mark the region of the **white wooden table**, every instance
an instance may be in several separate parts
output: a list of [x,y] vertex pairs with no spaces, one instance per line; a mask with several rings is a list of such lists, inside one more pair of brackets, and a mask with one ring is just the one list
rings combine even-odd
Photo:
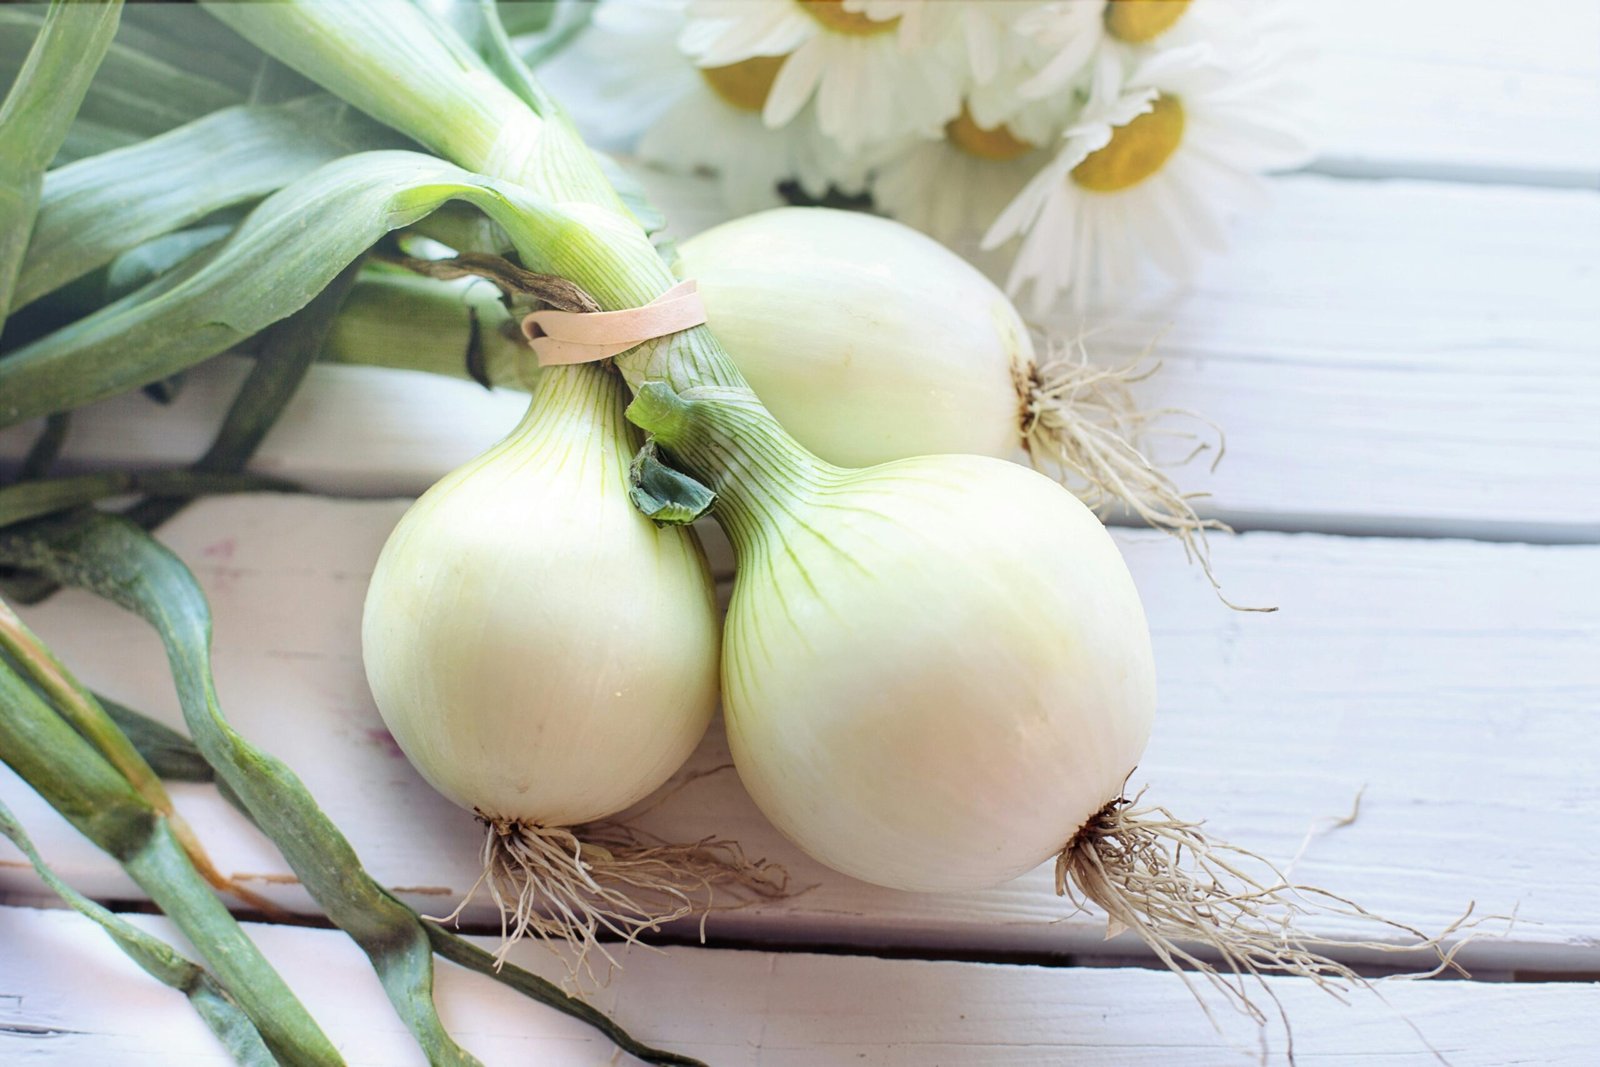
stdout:
[[[1469,900],[1522,921],[1462,953],[1476,980],[1393,984],[1344,1006],[1293,980],[1276,982],[1305,1061],[1435,1062],[1407,1019],[1454,1064],[1600,1063],[1600,729],[1600,95],[1600,4],[1592,0],[1346,0],[1314,8],[1325,52],[1316,79],[1324,156],[1309,172],[1277,180],[1274,207],[1239,224],[1234,249],[1188,291],[1107,324],[1101,358],[1132,358],[1159,332],[1164,371],[1144,388],[1148,400],[1202,410],[1228,429],[1229,457],[1214,477],[1188,477],[1243,534],[1214,542],[1217,569],[1235,600],[1281,606],[1272,616],[1228,612],[1168,539],[1138,529],[1117,531],[1152,620],[1163,696],[1154,738],[1139,775],[1169,807],[1206,818],[1219,834],[1283,861],[1365,789],[1359,821],[1311,842],[1295,873],[1425,929],[1443,927]],[[1247,1063],[1260,1054],[1255,1028],[1223,1011],[1214,1031],[1179,982],[1092,914],[1068,915],[1043,869],[999,890],[934,898],[873,889],[820,869],[778,838],[725,771],[698,778],[645,815],[644,824],[670,837],[733,836],[815,889],[779,902],[712,917],[705,948],[684,928],[664,953],[635,950],[597,1001],[644,1039],[723,1064]],[[357,619],[372,559],[409,497],[496,438],[520,414],[520,397],[404,373],[320,366],[263,448],[256,468],[361,499],[262,496],[207,500],[179,516],[160,535],[198,574],[216,612],[216,669],[225,710],[240,730],[296,768],[377,877],[428,912],[454,901],[476,878],[477,827],[417,779],[382,730],[360,672]],[[149,981],[85,920],[52,909],[14,851],[0,845],[0,1064],[214,1063],[225,1057],[179,995]],[[259,926],[259,942],[354,1064],[420,1062],[361,956],[338,931]],[[139,624],[68,592],[24,615],[91,686],[178,724],[160,648]],[[603,1038],[446,964],[438,993],[447,1025],[488,1063],[592,1064],[612,1055]],[[201,451],[241,368],[222,359],[199,372],[174,409],[152,419],[142,398],[118,398],[73,424],[72,465],[181,462]],[[206,786],[173,790],[221,867],[292,909],[312,908],[272,847]],[[138,889],[3,769],[0,792],[57,868],[92,896],[127,902]],[[682,233],[717,220],[707,189],[694,181],[659,179],[657,192]],[[725,742],[714,728],[684,776],[725,764]],[[0,433],[0,463],[18,456],[30,436]],[[553,963],[531,948],[517,959],[549,974]]]

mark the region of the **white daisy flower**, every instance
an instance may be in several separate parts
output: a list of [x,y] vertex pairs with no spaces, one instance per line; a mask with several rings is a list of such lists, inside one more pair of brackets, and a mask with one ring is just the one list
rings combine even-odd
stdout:
[[1221,48],[1246,43],[1253,45],[1291,29],[1297,17],[1290,2],[1265,3],[1260,0],[1052,0],[1015,19],[1016,34],[1035,43],[1042,56],[1037,63],[1039,70],[1018,86],[1022,96],[1032,98],[1047,97],[1072,87],[1084,73],[1097,49],[1110,46],[1132,60],[1149,47],[1172,48],[1202,42]]
[[966,109],[961,115],[947,124],[944,139],[914,141],[875,165],[872,186],[874,203],[888,214],[928,234],[964,254],[977,252],[976,243],[1003,209],[1050,158],[1043,146],[1054,138],[1041,135],[1036,141],[1020,137],[1005,125],[985,127]]
[[694,67],[672,43],[684,24],[685,0],[604,0],[595,7],[589,26],[569,45],[539,67],[539,78],[562,104],[587,143],[608,152],[631,152],[643,132],[674,103],[700,83]]
[[698,68],[679,51],[674,40],[684,25],[685,0],[606,0],[596,9],[590,29],[540,71],[562,101],[588,142],[615,152],[635,153],[645,161],[675,172],[716,174],[725,204],[736,213],[747,213],[781,205],[780,183],[793,178],[808,195],[821,198],[832,186],[849,193],[861,192],[866,182],[862,168],[848,166],[836,148],[821,135],[808,111],[781,129],[767,129],[759,115],[782,59],[764,56],[719,68]]
[[1180,280],[1191,273],[1202,250],[1221,246],[1223,212],[1260,190],[1259,172],[1298,164],[1305,158],[1305,145],[1278,102],[1279,72],[1262,65],[1233,69],[1218,64],[1210,48],[1200,45],[1151,53],[1124,81],[1116,50],[1108,50],[1097,63],[1089,99],[1080,118],[1064,132],[1058,153],[1008,206],[987,233],[983,245],[992,248],[1019,234],[1023,239],[1006,284],[1013,295],[1031,284],[1034,312],[1042,314],[1059,294],[1070,289],[1080,309],[1096,289],[1130,283],[1141,260]]
[[1258,0],[1110,0],[1105,7],[1103,19],[1107,39],[1132,50],[1144,47],[1172,48],[1203,42],[1220,48],[1255,44],[1296,31],[1303,17],[1295,0],[1262,3]]
[[1017,17],[1013,25],[1014,33],[1030,45],[1030,75],[1017,85],[1017,95],[1024,99],[1041,99],[1062,94],[1073,88],[1081,79],[1106,35],[1107,0],[1051,0]]
[[794,180],[806,195],[820,200],[832,188],[851,195],[865,189],[865,167],[846,158],[820,130],[809,108],[780,129],[771,129],[763,123],[760,112],[782,60],[778,57],[756,57],[723,67],[699,69],[697,81],[645,132],[637,147],[641,160],[682,172],[707,171],[717,174],[724,203],[735,214],[748,214],[785,203],[778,186],[786,180]]
[[843,0],[690,0],[688,22],[678,43],[701,67],[723,67],[756,57],[781,57],[782,62],[763,109],[763,119],[771,128],[786,125],[813,99],[820,129],[849,153],[907,135],[935,137],[942,126],[961,111],[961,84],[942,48],[919,45],[913,36],[901,34],[901,18],[876,19],[859,10],[847,9]]
[[880,21],[897,20],[902,47],[941,47],[961,57],[967,75],[976,83],[987,83],[1003,70],[1008,60],[1015,55],[1015,43],[1022,38],[1014,31],[1017,20],[1039,6],[1039,0],[844,0],[844,8]]

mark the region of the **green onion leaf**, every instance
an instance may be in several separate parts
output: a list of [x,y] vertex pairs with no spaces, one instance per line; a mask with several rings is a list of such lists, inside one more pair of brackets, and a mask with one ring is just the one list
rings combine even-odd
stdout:
[[0,528],[111,497],[133,494],[190,497],[209,494],[272,491],[295,491],[294,483],[265,475],[179,470],[111,471],[16,483],[0,489]]
[[[255,1025],[274,1053],[292,1063],[340,1064],[338,1053],[197,871],[169,824],[91,744],[73,729],[9,663],[0,663],[0,758],[93,843],[114,857],[176,924]],[[12,533],[0,533],[0,544],[12,545]]]
[[[359,272],[359,265],[351,265],[299,312],[268,327],[261,340],[253,369],[242,384],[209,449],[192,467],[197,477],[238,475],[285,409],[324,345],[339,309]],[[179,511],[198,494],[182,491],[171,493],[147,490],[151,495],[123,514],[145,529],[154,529]]]
[[[217,253],[191,270],[173,271],[150,286],[0,358],[0,427],[89,403],[163,378],[233,346],[304,306],[348,264],[390,230],[407,226],[456,198],[483,209],[510,234],[525,264],[589,262],[589,250],[604,250],[587,225],[537,200],[524,189],[470,173],[431,157],[400,150],[359,153],[324,165],[263,201]],[[589,264],[588,274],[605,275],[606,264]]]
[[206,1024],[237,1062],[245,1067],[273,1067],[277,1063],[249,1016],[212,976],[164,942],[74,890],[47,865],[9,809],[0,800],[0,830],[27,858],[40,878],[64,903],[100,926],[131,960],[160,982],[185,994]]
[[209,782],[214,780],[215,774],[198,749],[188,737],[157,720],[97,693],[95,697],[108,715],[159,777],[168,781]]
[[[0,329],[7,309],[37,212],[45,170],[61,146],[116,31],[121,10],[121,1],[103,4],[52,4],[0,108]],[[0,39],[15,38],[8,27]]]
[[275,106],[243,105],[222,110],[138,144],[59,167],[46,175],[37,220],[12,302],[19,307],[161,235],[189,226],[223,207],[257,199],[350,151],[392,144],[397,138],[355,114],[338,100],[321,94]]
[[[98,131],[97,137],[115,136],[129,140],[142,139],[190,121],[215,109],[245,102],[245,91],[228,83],[238,77],[221,80],[192,72],[209,66],[204,48],[192,50],[187,64],[152,55],[139,48],[149,35],[126,44],[128,33],[120,32],[106,51],[98,72],[88,63],[82,76],[95,75],[76,118]],[[37,8],[0,6],[0,79],[21,63],[18,47],[50,16],[42,16]],[[84,3],[66,5],[104,16],[104,9],[119,4]],[[80,52],[72,59],[80,64],[90,53]],[[238,72],[242,77],[253,77],[256,70]]]

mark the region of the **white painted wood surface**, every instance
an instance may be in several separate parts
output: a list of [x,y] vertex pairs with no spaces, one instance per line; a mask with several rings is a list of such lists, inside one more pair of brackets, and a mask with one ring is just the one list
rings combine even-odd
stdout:
[[[1455,1064],[1592,1063],[1600,1030],[1600,958],[1600,858],[1590,846],[1600,794],[1600,388],[1600,4],[1584,0],[1346,0],[1305,5],[1323,52],[1311,75],[1322,154],[1309,173],[1275,181],[1274,205],[1237,225],[1233,250],[1185,291],[1154,298],[1099,324],[1097,356],[1130,359],[1153,341],[1166,366],[1142,395],[1206,413],[1228,429],[1230,455],[1214,477],[1193,471],[1185,486],[1214,491],[1213,511],[1249,528],[1315,531],[1308,535],[1255,534],[1216,543],[1218,569],[1235,599],[1282,606],[1272,617],[1227,613],[1163,538],[1119,531],[1155,628],[1163,706],[1140,780],[1181,813],[1208,817],[1215,832],[1283,860],[1366,789],[1358,822],[1312,841],[1295,873],[1431,929],[1473,898],[1482,913],[1519,909],[1520,924],[1465,951],[1479,981],[1387,985],[1386,994]],[[1235,1063],[1255,1058],[1255,1032],[1231,1017],[1218,1037],[1172,976],[1144,969],[1046,968],[679,947],[634,958],[598,1002],[648,1038],[725,1063]],[[257,497],[204,502],[163,533],[197,571],[216,609],[221,697],[235,723],[297,768],[379,877],[429,912],[458,895],[473,878],[477,827],[426,789],[386,740],[361,678],[356,624],[367,568],[403,504]],[[1138,949],[1052,898],[1043,870],[990,893],[935,898],[875,890],[821,870],[776,838],[726,770],[691,781],[641,820],[672,837],[721,832],[788,866],[806,894],[712,919],[718,944],[826,944],[857,952],[1070,954],[1074,964],[1136,960]],[[222,1063],[220,1053],[180,999],[137,973],[94,928],[66,913],[0,909],[0,1063]],[[414,493],[502,433],[522,410],[520,397],[413,375],[319,366],[257,464],[322,488],[371,496]],[[253,931],[357,1064],[417,1063],[360,958],[338,933],[278,927]],[[197,372],[176,407],[156,416],[138,397],[103,404],[76,421],[70,459],[75,467],[179,463],[202,451],[241,371],[222,360]],[[27,616],[91,684],[175,723],[178,717],[157,644],[136,622],[69,593]],[[440,995],[447,1022],[490,1062],[600,1063],[611,1051],[585,1030],[446,966]],[[1298,982],[1279,982],[1304,1060],[1435,1063],[1410,1031],[1370,999],[1342,1009]],[[273,850],[207,787],[177,787],[178,800],[225,868],[292,907],[309,906]],[[3,769],[0,790],[56,865],[91,894],[128,900],[137,890]],[[719,220],[705,183],[652,177],[681,234]],[[0,901],[41,899],[10,846],[0,846]],[[715,730],[683,776],[727,763]],[[1567,547],[1391,539],[1396,535],[1577,543]],[[0,470],[27,446],[26,432],[0,431]]]
[[1456,2],[1452,0],[1315,0],[1300,5],[1321,53],[1309,81],[1311,93],[1306,105],[1316,121],[1322,154],[1314,168],[1361,177],[1401,176],[1600,187],[1600,139],[1593,122],[1600,109],[1600,6],[1585,0],[1539,0]]
[[[1215,1031],[1175,977],[1142,969],[1081,969],[677,948],[627,953],[621,973],[593,999],[642,1039],[716,1064],[803,1067],[822,1065],[1031,1065],[1262,1064],[1255,1028],[1208,995],[1221,1026]],[[149,980],[120,954],[98,928],[68,912],[0,908],[0,1060],[8,1064],[224,1064],[228,1060],[180,995]],[[1290,1014],[1299,1063],[1360,1061],[1388,1067],[1437,1063],[1424,1039],[1457,1067],[1511,1064],[1588,1065],[1600,1036],[1600,986],[1587,983],[1528,985],[1470,982],[1384,983],[1379,998],[1359,991],[1344,1005],[1304,983],[1274,979],[1270,986]],[[354,1066],[411,1067],[423,1063],[357,949],[338,932],[254,925],[248,930]],[[585,1026],[516,996],[482,976],[445,965],[438,971],[437,998],[444,1021],[467,1049],[491,1064],[587,1067],[612,1061],[609,1045]],[[554,979],[560,975],[548,954],[529,947],[516,960]],[[1286,1063],[1282,1032],[1268,1030],[1272,1065]],[[170,937],[168,923],[138,916],[139,924]]]
[[[1242,527],[1576,541],[1600,539],[1600,195],[1577,190],[1523,189],[1407,182],[1364,183],[1301,176],[1277,182],[1274,208],[1242,222],[1233,251],[1211,263],[1195,286],[1100,324],[1094,354],[1108,363],[1135,359],[1153,343],[1164,368],[1141,389],[1146,403],[1194,409],[1226,428],[1229,454],[1213,476],[1199,464],[1179,475],[1186,488],[1215,494],[1205,507]],[[338,492],[414,494],[509,430],[525,401],[427,375],[319,366],[264,445],[254,468]],[[203,451],[243,373],[240,363],[223,361],[193,372],[177,402],[162,411],[138,392],[103,403],[77,416],[66,456],[71,466],[178,464]],[[682,232],[695,232],[719,217],[703,182],[657,178]],[[35,427],[0,430],[0,463],[24,454]]]
[[[1252,534],[1216,543],[1216,566],[1238,598],[1281,606],[1275,615],[1235,614],[1221,605],[1169,540],[1152,532],[1118,532],[1152,622],[1162,696],[1155,736],[1133,784],[1234,841],[1285,863],[1311,829],[1349,810],[1359,790],[1367,790],[1357,825],[1314,842],[1296,873],[1403,921],[1440,929],[1474,899],[1483,913],[1519,910],[1525,921],[1505,937],[1469,945],[1466,957],[1496,967],[1598,970],[1600,855],[1571,845],[1587,836],[1600,803],[1600,739],[1589,718],[1600,696],[1599,547],[1545,547]],[[479,833],[471,816],[436,797],[393,747],[370,700],[359,660],[359,616],[370,566],[405,502],[258,496],[208,499],[169,524],[161,535],[196,571],[215,610],[218,689],[232,722],[296,769],[378,878],[429,910],[454,903],[477,878]],[[947,949],[1139,953],[1131,938],[1103,945],[1104,921],[1077,914],[1052,894],[1048,868],[990,892],[928,896],[879,890],[824,870],[781,840],[750,803],[732,772],[719,772],[673,793],[641,823],[676,840],[723,834],[789,867],[798,885],[815,887],[787,901],[712,917],[714,937]],[[138,620],[69,592],[22,614],[91,687],[179,724],[160,649]],[[176,797],[226,872],[243,872],[296,908],[310,907],[300,891],[283,891],[284,863],[209,787],[178,787]],[[72,881],[100,897],[136,894],[117,870],[13,779],[0,776],[0,793]],[[724,741],[715,731],[683,772],[687,777],[728,763]],[[32,876],[0,871],[0,887],[19,888]],[[1315,925],[1328,935],[1357,932],[1342,920]],[[484,899],[468,915],[493,921]]]

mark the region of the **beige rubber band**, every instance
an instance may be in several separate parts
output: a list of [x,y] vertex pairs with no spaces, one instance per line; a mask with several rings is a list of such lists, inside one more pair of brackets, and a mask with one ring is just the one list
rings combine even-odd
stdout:
[[544,310],[528,314],[522,321],[522,332],[534,349],[540,366],[565,365],[597,361],[616,355],[649,340],[704,324],[707,317],[694,280],[679,283],[645,306],[615,311],[590,313]]

